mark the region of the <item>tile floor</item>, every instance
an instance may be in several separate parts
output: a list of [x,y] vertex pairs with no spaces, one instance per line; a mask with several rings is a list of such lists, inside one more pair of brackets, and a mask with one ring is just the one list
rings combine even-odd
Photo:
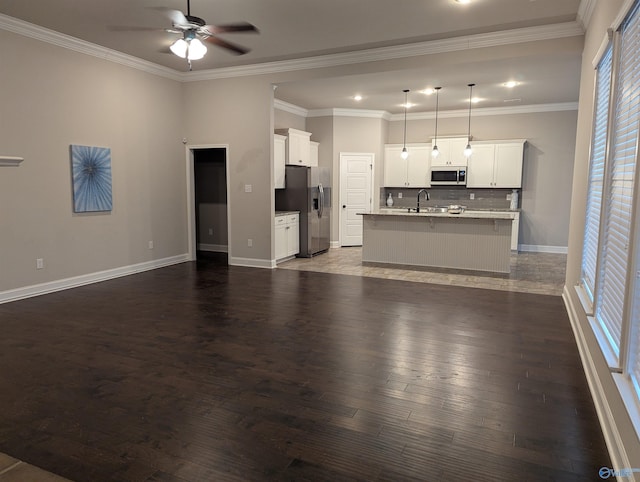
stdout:
[[511,272],[506,274],[419,267],[365,263],[361,262],[361,247],[349,247],[331,249],[327,252],[312,258],[295,258],[279,264],[278,268],[343,274],[439,284],[551,295],[561,296],[565,278],[566,255],[546,253],[514,253],[511,257]]

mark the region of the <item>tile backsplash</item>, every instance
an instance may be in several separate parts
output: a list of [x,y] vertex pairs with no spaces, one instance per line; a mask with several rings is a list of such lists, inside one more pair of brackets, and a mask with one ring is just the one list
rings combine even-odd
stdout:
[[[469,209],[509,209],[512,189],[470,189],[462,187],[440,187],[427,188],[430,195],[430,201],[425,201],[424,195],[421,195],[420,202],[420,206],[430,206],[456,204],[465,206]],[[380,207],[386,207],[386,201],[390,192],[394,203],[393,207],[412,208],[416,207],[417,195],[420,189],[408,188],[383,188],[380,189]],[[474,199],[470,199],[473,194]]]

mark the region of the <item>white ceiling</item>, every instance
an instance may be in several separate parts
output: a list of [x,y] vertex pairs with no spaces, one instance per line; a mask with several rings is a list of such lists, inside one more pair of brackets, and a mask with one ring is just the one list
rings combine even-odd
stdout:
[[[560,25],[577,20],[581,0],[474,0],[466,6],[451,0],[191,0],[191,14],[201,17],[210,25],[247,21],[259,28],[260,34],[224,34],[222,39],[251,48],[247,55],[237,56],[211,45],[204,59],[193,62],[193,71],[199,71],[359,51],[374,48],[413,44],[528,27]],[[416,92],[420,89],[441,85],[441,109],[463,109],[468,98],[467,83],[476,82],[475,94],[483,100],[476,106],[487,107],[574,102],[578,100],[580,52],[578,48],[537,56],[521,51],[508,59],[451,65],[438,70],[422,64],[401,72],[359,73],[347,77],[280,84],[275,97],[308,109],[337,108],[356,108],[380,110],[397,113],[402,111],[403,89],[412,89],[409,101],[418,105],[413,110],[433,111],[436,100]],[[178,36],[162,30],[171,26],[170,22],[155,6],[187,11],[187,0],[0,0],[0,13],[182,72],[188,69],[185,61],[168,52],[168,47]],[[510,91],[500,84],[513,78],[522,84]],[[357,93],[364,95],[364,100],[356,104],[350,96]]]

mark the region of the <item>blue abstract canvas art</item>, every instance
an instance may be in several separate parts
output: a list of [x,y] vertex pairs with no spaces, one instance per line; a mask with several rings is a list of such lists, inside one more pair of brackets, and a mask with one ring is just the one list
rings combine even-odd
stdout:
[[74,212],[78,213],[85,212],[112,211],[112,187],[111,164],[111,152],[109,148],[71,145],[71,153],[73,184]]

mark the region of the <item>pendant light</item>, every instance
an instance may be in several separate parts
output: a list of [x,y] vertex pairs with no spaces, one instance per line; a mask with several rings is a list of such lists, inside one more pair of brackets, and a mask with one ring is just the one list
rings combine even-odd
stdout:
[[471,137],[470,133],[471,111],[472,99],[472,95],[473,87],[475,86],[474,82],[467,85],[470,89],[469,102],[469,107],[468,130],[468,142],[466,147],[464,150],[464,154],[466,158],[470,157],[472,153],[472,149],[470,143]]
[[403,148],[401,154],[401,158],[406,160],[408,158],[409,154],[406,147],[406,134],[407,130],[406,126],[407,118],[408,95],[409,91],[410,90],[406,89],[402,91],[405,93],[404,114],[404,133]]
[[439,100],[439,91],[442,87],[435,87],[434,89],[436,93],[436,103],[435,126],[434,145],[431,156],[435,158],[439,156],[439,152],[437,144],[438,120]]

